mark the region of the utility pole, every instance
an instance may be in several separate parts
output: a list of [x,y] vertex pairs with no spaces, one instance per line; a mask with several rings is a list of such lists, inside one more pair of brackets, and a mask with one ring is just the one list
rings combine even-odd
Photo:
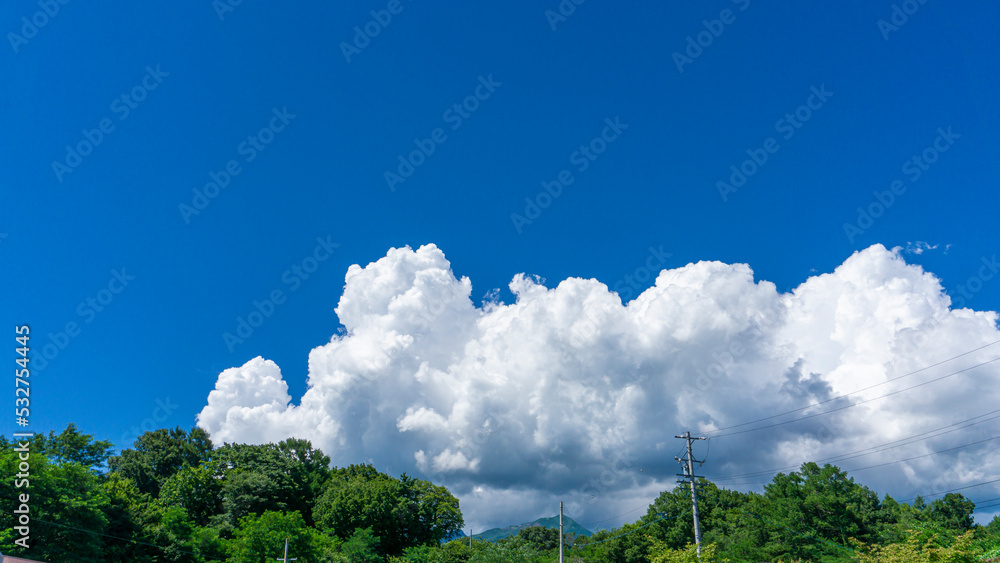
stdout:
[[284,549],[284,554],[283,558],[276,559],[276,561],[281,561],[284,563],[297,560],[297,558],[293,558],[289,559],[288,556],[288,548],[289,538],[286,537]]
[[684,470],[684,474],[677,474],[685,479],[677,482],[683,484],[685,480],[690,482],[693,507],[693,514],[694,530],[697,554],[700,558],[701,548],[701,536],[696,487],[696,478],[701,476],[694,475],[694,466],[695,460],[693,456],[692,443],[695,440],[705,440],[708,438],[702,437],[692,437],[688,430],[685,434],[674,436],[677,438],[686,440],[686,455],[684,459],[674,457],[682,466]]
[[472,548],[473,536],[472,531],[473,533],[473,529],[471,528],[470,527],[469,543],[470,551]]
[[563,503],[564,502],[560,501],[559,526],[559,563],[563,563],[563,528],[564,530],[563,521]]

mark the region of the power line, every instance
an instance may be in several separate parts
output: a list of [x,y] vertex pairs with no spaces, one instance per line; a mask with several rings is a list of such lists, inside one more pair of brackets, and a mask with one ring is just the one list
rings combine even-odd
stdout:
[[1000,343],[1000,339],[974,349],[905,374],[864,388],[837,396],[796,409],[791,410],[780,413],[759,419],[717,429],[712,431],[707,431],[710,433],[719,432],[741,427],[809,409],[809,408],[827,403],[837,399],[872,389],[921,372],[931,368],[935,367],[994,345]]
[[670,516],[665,516],[653,521],[613,537],[602,540],[587,543],[584,547],[585,548],[592,545],[595,545],[609,541],[625,536],[664,520],[668,520],[677,519],[686,515],[688,511],[686,509],[685,511],[676,516],[668,517]]
[[900,460],[853,469],[845,470],[847,472],[855,472],[904,462],[931,456],[952,451],[979,444],[995,440],[1000,439],[1000,436],[993,437],[951,448]]
[[911,501],[918,498],[938,496],[953,492],[990,484],[1000,482],[1000,478],[983,482],[947,490],[941,492],[924,495],[919,495],[906,499],[896,501],[902,503]]
[[792,529],[770,521],[758,515],[744,511],[741,509],[736,509],[740,512],[744,514],[758,519],[764,522],[791,532],[806,538],[826,543],[837,548],[855,553],[853,549],[831,542],[831,541],[805,534]]
[[[901,389],[882,395],[819,413],[817,413],[790,420],[759,427],[723,434],[718,434],[711,437],[716,438],[736,435],[771,428],[805,420],[851,408],[917,388],[946,379],[953,376],[1000,360],[1000,356],[993,359],[949,374],[944,376]],[[826,402],[865,390],[865,389],[835,397],[823,402]],[[726,429],[725,428],[707,432],[719,432]],[[741,426],[753,423],[745,423],[738,426]],[[737,426],[731,426],[730,428],[734,428]],[[808,408],[816,405],[810,405]],[[774,416],[783,416],[779,414]]]
[[[651,504],[655,503],[656,499],[655,498],[652,502],[634,509],[622,514],[609,518],[601,520],[582,523],[581,524],[588,528],[592,527],[593,525],[615,520],[619,518],[633,513],[640,510],[645,509],[649,509]],[[688,491],[682,489],[683,498],[689,498],[687,495]],[[682,452],[678,452],[678,456],[679,454]]]
[[[831,461],[844,461],[873,454],[908,445],[974,426],[1000,417],[1000,408],[965,420],[910,436],[867,448],[830,457],[812,460],[805,460],[820,463]],[[783,471],[796,469],[800,467],[801,463],[797,465],[712,478],[711,481],[721,481],[747,477],[755,477],[768,475]],[[968,423],[973,420],[995,414],[997,415],[957,428],[952,427]],[[938,432],[949,428],[953,429],[942,432]],[[918,440],[914,440],[923,436],[927,437]],[[926,436],[928,434],[934,434],[931,436]]]
[[602,520],[591,522],[586,523],[586,527],[589,528],[596,524],[598,524],[618,519],[619,518],[633,513],[640,510],[649,508],[649,504],[645,505],[616,516]]
[[[96,535],[115,539],[128,542],[135,544],[153,547],[166,550],[164,546],[143,542],[136,540],[106,534],[72,526],[50,522],[33,516],[32,521],[42,522],[47,524],[75,530]],[[197,556],[210,559],[222,561],[226,560],[202,554],[180,550],[176,550],[180,553]]]

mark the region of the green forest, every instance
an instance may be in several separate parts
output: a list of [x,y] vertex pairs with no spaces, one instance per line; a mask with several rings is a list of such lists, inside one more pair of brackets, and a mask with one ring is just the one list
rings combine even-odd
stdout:
[[[60,433],[34,434],[25,453],[17,441],[3,440],[4,509],[0,529],[0,552],[50,562],[126,561],[131,562],[265,562],[281,558],[286,538],[297,563],[328,562],[401,563],[558,562],[559,531],[537,527],[523,529],[517,535],[494,542],[453,538],[464,526],[458,499],[442,486],[406,475],[384,475],[369,464],[332,468],[330,458],[306,440],[292,439],[267,445],[213,444],[203,429],[160,429],[142,434],[130,448],[114,456],[114,444],[83,433],[72,424]],[[960,493],[949,493],[929,501],[918,497],[907,503],[880,496],[834,466],[806,463],[796,472],[777,474],[761,493],[726,490],[702,479],[698,490],[704,549],[698,558],[693,543],[690,490],[680,486],[661,493],[638,521],[583,537],[564,537],[566,562],[654,563],[709,562],[758,562],[963,563],[1000,561],[1000,517],[984,526],[973,523],[974,503]],[[27,551],[15,542],[19,537],[14,511],[25,492],[29,493],[30,541]],[[24,457],[30,467],[30,487],[14,487]]]

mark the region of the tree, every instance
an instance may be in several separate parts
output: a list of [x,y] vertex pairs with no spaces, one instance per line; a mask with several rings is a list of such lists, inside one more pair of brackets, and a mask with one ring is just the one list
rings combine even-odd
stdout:
[[995,516],[989,524],[985,526],[985,529],[989,535],[1000,537],[1000,516]]
[[464,523],[457,499],[444,487],[435,485],[425,480],[415,479],[404,474],[400,477],[401,497],[398,513],[403,518],[401,527],[405,543],[409,545],[438,545],[445,538],[451,536],[462,528]]
[[268,511],[284,512],[289,508],[286,502],[289,493],[289,489],[284,482],[271,480],[263,473],[252,471],[232,470],[226,473],[222,489],[224,514],[222,518],[224,522],[234,527],[238,526],[239,521],[248,516],[258,516]]
[[379,563],[383,560],[380,554],[380,539],[373,532],[371,527],[355,529],[350,537],[342,546],[341,551],[346,557],[349,563]]
[[934,500],[927,508],[927,513],[930,520],[943,528],[960,534],[972,529],[974,525],[973,513],[975,509],[975,503],[958,493],[948,493],[943,498]]
[[870,546],[858,541],[853,542],[858,551],[860,563],[973,563],[977,560],[974,551],[971,547],[973,536],[971,531],[957,538],[953,546],[943,547],[936,545],[933,537],[925,540],[920,539],[919,534],[914,531],[910,535],[906,542],[890,544],[886,546]]
[[671,549],[661,542],[654,541],[650,551],[650,563],[729,563],[729,559],[721,557],[716,554],[716,545],[712,543],[705,545],[699,557],[696,545],[690,544],[681,550],[675,550]]
[[624,524],[620,529],[600,530],[590,537],[577,540],[577,545],[586,556],[596,557],[595,561],[599,561],[611,563],[647,563],[654,539],[644,531],[649,527],[641,521],[633,524]]
[[407,547],[422,545],[436,545],[444,538],[458,531],[463,523],[457,499],[444,488],[404,475],[399,479],[383,474],[368,465],[354,465],[334,471],[314,509],[314,519],[318,526],[343,539],[348,538],[357,528],[370,528],[381,540],[381,548],[385,554],[398,555]]
[[150,495],[140,492],[133,481],[112,471],[101,485],[108,498],[108,505],[105,513],[108,521],[105,533],[116,538],[122,538],[122,541],[106,541],[104,549],[104,556],[111,561],[143,561],[156,560],[161,554],[151,530],[146,526],[147,510],[151,502]]
[[397,512],[402,496],[402,487],[398,480],[377,472],[373,474],[366,469],[350,466],[347,471],[338,470],[328,484],[323,494],[317,502],[314,514],[315,522],[324,530],[346,541],[356,529],[371,528],[376,536],[386,539],[381,544],[386,553],[397,554],[410,545],[404,545],[401,528],[403,517]]
[[850,537],[871,543],[877,536],[881,516],[879,499],[873,491],[855,483],[846,473],[831,465],[821,467],[814,463],[804,463],[799,472],[777,475],[765,488],[764,501],[756,516],[765,523],[770,537],[767,543],[767,555],[772,558],[789,557],[817,561],[842,559],[847,556]]
[[110,456],[110,452],[113,446],[111,442],[103,440],[97,442],[92,435],[80,433],[74,423],[69,423],[64,431],[58,434],[50,430],[47,437],[41,433],[32,436],[30,450],[35,453],[46,455],[51,463],[59,465],[66,463],[78,463],[87,468],[95,471],[105,466]]
[[289,438],[277,444],[277,449],[285,459],[289,461],[290,475],[294,488],[294,493],[290,502],[290,508],[299,511],[310,525],[313,525],[312,514],[316,500],[322,492],[325,485],[331,474],[330,465],[332,460],[319,449],[313,447],[310,441],[301,439]]
[[274,560],[276,554],[280,554],[287,537],[289,542],[289,550],[292,555],[303,561],[337,561],[337,543],[314,529],[307,526],[302,516],[297,512],[287,513],[268,511],[259,516],[254,515],[243,517],[229,544],[230,557],[239,562],[254,563],[261,563]]
[[[274,444],[253,445],[227,443],[211,452],[211,462],[207,465],[222,482],[223,507],[227,524],[235,527],[240,519],[248,515],[259,515],[267,511],[290,511],[308,505],[300,496],[303,489],[297,486],[294,477],[296,461]],[[311,516],[305,520],[311,525]]]
[[541,526],[530,526],[530,527],[519,530],[517,536],[525,542],[540,551],[547,551],[558,548],[560,534],[558,530]]
[[185,466],[196,466],[206,459],[213,446],[207,434],[203,429],[195,427],[189,433],[178,427],[172,430],[162,429],[143,433],[136,441],[133,449],[123,450],[120,455],[110,458],[109,463],[110,468],[125,477],[132,479],[140,491],[157,496],[162,485],[166,480]]
[[222,511],[222,484],[203,464],[196,467],[186,466],[167,479],[161,488],[158,500],[163,506],[176,506],[184,508],[196,524],[203,526],[207,525],[212,516]]
[[[70,462],[59,465],[51,464],[46,456],[27,452],[25,460],[18,455],[22,453],[8,448],[0,452],[0,472],[2,476],[0,500],[5,508],[0,514],[0,551],[48,561],[96,560],[102,553],[102,538],[87,531],[102,532],[107,524],[105,513],[108,502],[96,475],[79,463]],[[12,512],[21,509],[23,504],[30,519],[30,549],[26,550],[14,543],[19,536],[15,529],[17,515]],[[29,468],[29,486],[15,487],[16,481],[23,481],[19,467],[23,461]],[[27,502],[22,502],[21,494],[28,495]]]
[[508,537],[495,542],[486,541],[476,542],[473,548],[469,563],[529,563],[539,554],[533,547],[516,537]]

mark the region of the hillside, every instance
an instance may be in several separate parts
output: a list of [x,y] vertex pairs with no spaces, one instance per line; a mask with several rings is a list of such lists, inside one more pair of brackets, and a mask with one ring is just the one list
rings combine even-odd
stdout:
[[[474,538],[484,540],[493,541],[517,534],[520,530],[534,526],[539,526],[549,528],[558,529],[559,525],[559,519],[557,515],[552,517],[543,518],[527,523],[513,525],[502,528],[495,528],[479,533],[474,534]],[[564,515],[563,520],[565,533],[580,536],[590,536],[592,533],[571,518]]]

